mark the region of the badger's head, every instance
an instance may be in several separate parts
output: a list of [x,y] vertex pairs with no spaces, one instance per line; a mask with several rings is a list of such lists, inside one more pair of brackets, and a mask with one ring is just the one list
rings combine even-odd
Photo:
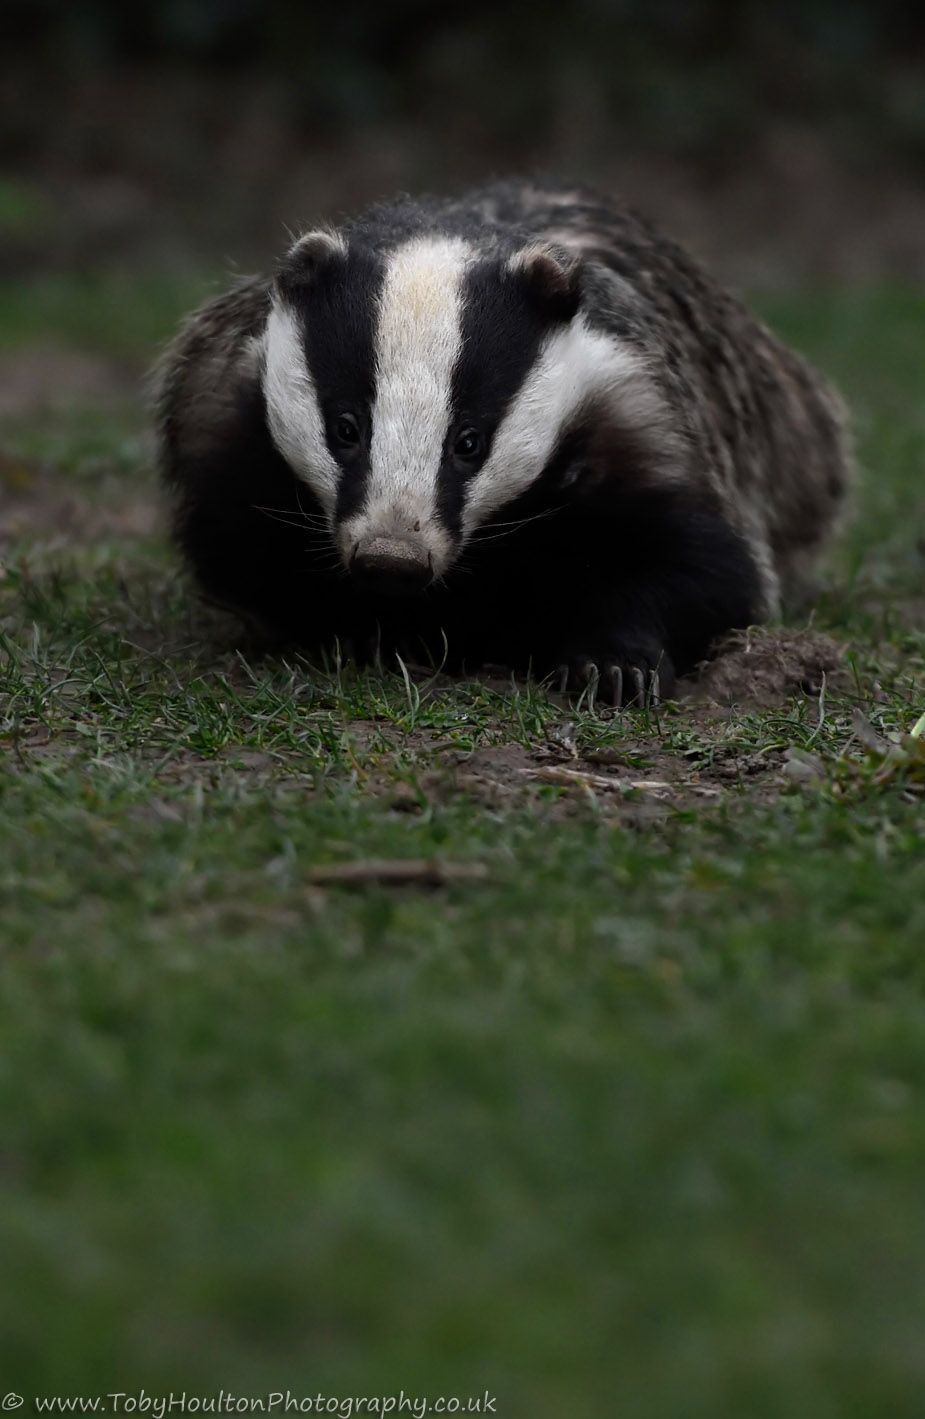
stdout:
[[381,591],[416,591],[443,577],[477,530],[529,490],[548,471],[574,424],[621,404],[636,404],[638,418],[653,420],[657,399],[637,357],[588,326],[581,313],[581,259],[563,248],[539,243],[491,258],[460,237],[426,234],[381,251],[371,242],[323,230],[305,234],[289,252],[276,278],[263,346],[263,380],[270,432],[277,448],[321,504],[345,569]]

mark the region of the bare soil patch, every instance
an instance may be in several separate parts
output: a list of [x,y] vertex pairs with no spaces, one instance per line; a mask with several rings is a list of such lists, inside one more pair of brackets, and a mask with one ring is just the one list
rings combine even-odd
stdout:
[[829,637],[803,630],[751,628],[728,636],[716,656],[705,664],[697,678],[683,683],[684,694],[698,700],[709,700],[721,705],[740,705],[770,709],[784,702],[795,693],[818,695],[824,686],[832,689],[845,687],[850,681],[845,661],[848,646]]
[[112,501],[104,497],[89,499],[69,491],[52,477],[40,474],[35,486],[29,492],[19,491],[11,494],[0,487],[0,551],[26,536],[59,538],[81,545],[90,544],[103,537],[128,538],[145,538],[154,535],[162,523],[161,511],[154,499],[144,497]]
[[[724,752],[722,748],[706,762],[702,757],[688,758],[663,748],[655,734],[624,754],[613,751],[602,764],[602,754],[591,752],[566,756],[548,747],[529,749],[512,746],[490,746],[459,758],[451,775],[443,775],[443,791],[462,792],[497,805],[514,797],[592,802],[597,810],[609,816],[646,821],[665,816],[670,809],[718,803],[731,793],[745,791],[751,796],[774,797],[786,781],[781,774],[782,754],[745,754],[731,746]],[[722,735],[723,721],[702,717],[703,733]],[[439,780],[426,785],[442,797]]]
[[31,416],[76,408],[103,407],[138,395],[138,381],[136,372],[115,361],[82,349],[49,341],[40,341],[12,351],[0,351],[0,418]]

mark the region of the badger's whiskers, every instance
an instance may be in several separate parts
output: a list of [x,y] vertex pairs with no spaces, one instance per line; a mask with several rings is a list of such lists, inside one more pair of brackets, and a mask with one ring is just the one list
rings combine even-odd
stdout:
[[288,525],[319,533],[329,534],[328,520],[321,515],[309,514],[294,508],[272,508],[267,506],[252,504],[253,510],[263,514],[272,520]]
[[487,524],[484,529],[478,529],[471,539],[472,543],[480,543],[495,540],[512,535],[520,529],[531,523],[550,517],[560,510],[559,508],[550,508],[530,517],[506,522],[495,522]]

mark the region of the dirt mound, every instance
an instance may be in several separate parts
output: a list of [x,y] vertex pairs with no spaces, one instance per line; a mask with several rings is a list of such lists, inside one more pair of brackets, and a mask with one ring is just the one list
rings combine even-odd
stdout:
[[715,657],[704,665],[698,678],[690,687],[691,697],[721,704],[745,703],[767,708],[780,703],[796,692],[817,695],[825,682],[831,688],[846,684],[848,673],[845,662],[848,647],[826,636],[793,629],[761,630],[753,628],[747,631],[734,633],[719,646]]

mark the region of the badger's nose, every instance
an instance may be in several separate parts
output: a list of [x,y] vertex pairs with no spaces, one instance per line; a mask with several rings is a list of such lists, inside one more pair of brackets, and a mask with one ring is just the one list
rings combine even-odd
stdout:
[[351,557],[350,571],[364,586],[374,591],[389,594],[408,594],[423,589],[432,578],[432,567],[430,555],[420,543],[407,539],[380,536],[359,541]]

